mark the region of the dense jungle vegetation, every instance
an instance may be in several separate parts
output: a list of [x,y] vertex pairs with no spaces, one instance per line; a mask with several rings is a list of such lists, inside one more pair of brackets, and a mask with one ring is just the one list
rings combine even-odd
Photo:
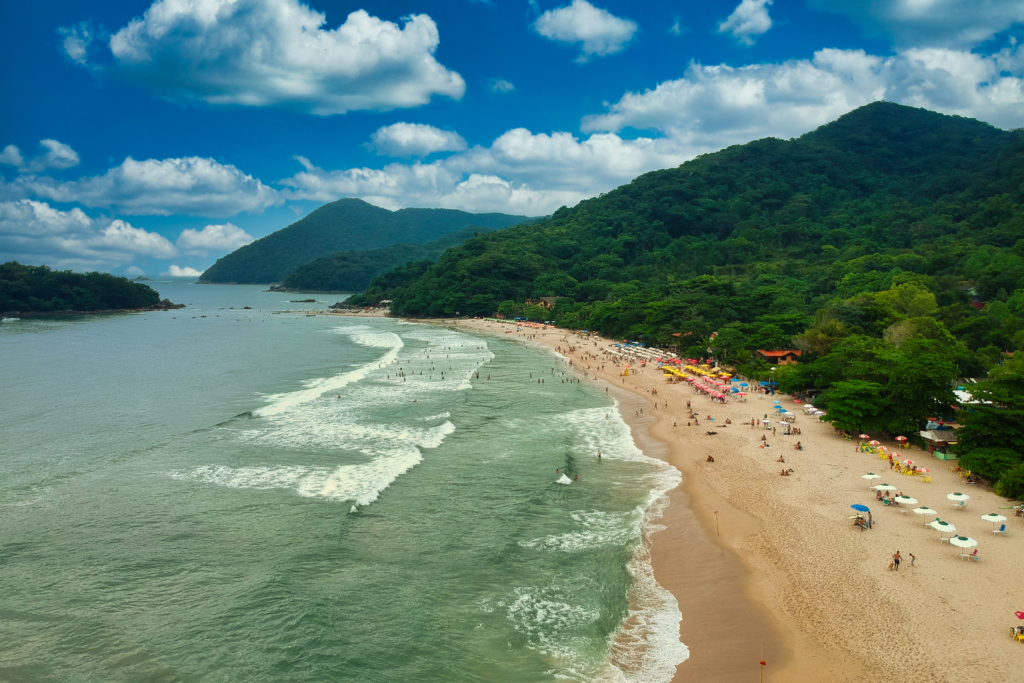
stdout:
[[382,248],[362,251],[343,251],[310,262],[292,271],[281,284],[286,288],[299,291],[362,291],[369,285],[373,278],[411,261],[425,260],[434,261],[447,249],[477,235],[491,232],[492,228],[474,227],[454,232],[422,245],[413,243],[397,244]]
[[315,259],[326,257],[338,251],[371,250],[401,243],[427,243],[450,233],[474,226],[496,229],[511,226],[532,218],[502,214],[474,214],[456,210],[411,208],[392,211],[369,204],[359,199],[347,198],[320,207],[299,221],[226,255],[203,273],[200,283],[262,284],[280,282],[294,270]]
[[[796,347],[803,351],[802,364],[776,372],[781,389],[823,391],[817,402],[829,409],[829,419],[842,428],[913,434],[930,417],[954,417],[952,388],[959,377],[993,377],[971,390],[993,395],[996,407],[957,416],[971,431],[982,417],[1005,427],[1008,419],[1022,416],[1019,360],[1005,364],[1006,354],[1024,347],[1024,131],[1003,131],[981,122],[882,102],[868,105],[795,140],[764,139],[702,156],[671,169],[649,173],[609,193],[556,212],[547,220],[476,237],[448,250],[435,262],[415,261],[378,278],[352,303],[365,304],[391,298],[393,314],[405,316],[491,315],[496,312],[539,315],[525,300],[542,296],[561,296],[553,311],[542,314],[558,324],[659,345],[676,345],[689,356],[714,354],[756,376],[769,370],[752,357],[755,349]],[[957,448],[974,469],[998,483],[1005,495],[1024,495],[1024,432],[1001,427],[999,439],[965,438]]]
[[157,292],[148,286],[105,273],[92,272],[83,274],[70,271],[55,271],[46,266],[30,266],[8,261],[0,266],[0,311],[41,312],[69,310],[84,311],[143,308],[156,305],[160,300]]

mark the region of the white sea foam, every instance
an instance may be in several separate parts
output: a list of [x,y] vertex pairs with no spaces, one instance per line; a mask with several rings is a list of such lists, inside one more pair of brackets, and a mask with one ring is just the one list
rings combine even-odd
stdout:
[[610,513],[597,511],[587,512],[574,512],[570,515],[579,528],[573,531],[520,542],[521,546],[526,548],[570,552],[576,552],[609,545],[623,546],[636,544],[641,540],[642,526],[646,516],[640,507],[630,513]]
[[554,482],[555,483],[566,485],[570,485],[574,482],[570,479],[564,474],[562,474],[561,477]]
[[[391,414],[395,406],[406,406],[418,400],[443,410],[446,392],[470,388],[469,378],[485,357],[482,342],[466,336],[419,325],[401,329],[401,335],[366,325],[350,325],[334,328],[331,332],[348,336],[361,346],[388,349],[383,356],[338,375],[309,381],[303,389],[268,397],[268,405],[254,414],[261,419],[230,425],[235,438],[259,446],[270,446],[289,453],[315,452],[320,463],[246,466],[209,465],[171,475],[177,478],[235,488],[262,489],[289,489],[302,496],[354,502],[353,511],[372,502],[400,476],[423,460],[422,450],[437,448],[455,429],[447,409],[425,418],[412,415],[381,423],[380,414]],[[452,379],[439,381],[412,375],[410,366],[424,363],[430,354]],[[410,340],[428,343],[427,349],[408,349],[405,344]],[[403,364],[410,371],[404,382],[395,372]],[[324,459],[344,462],[336,465],[321,465]],[[428,427],[423,422],[445,421]]]
[[[660,528],[656,524],[668,503],[667,492],[682,483],[681,472],[663,461],[647,456],[634,442],[627,424],[622,420],[617,403],[614,409],[598,408],[573,411],[561,418],[574,427],[575,437],[589,453],[595,454],[599,448],[603,458],[646,463],[650,472],[646,478],[650,493],[644,506],[637,510],[636,526],[630,528],[640,533],[626,537],[634,541],[634,554],[628,569],[635,582],[630,592],[630,614],[612,641],[611,657],[600,677],[604,680],[634,683],[658,683],[672,679],[678,664],[688,658],[689,650],[679,639],[679,626],[682,616],[674,596],[657,583],[650,560],[650,533]],[[587,519],[583,529],[564,538],[552,537],[541,539],[541,544],[554,551],[571,551],[583,548],[587,542],[601,543],[610,538],[607,529],[602,533],[596,528],[609,521],[595,517]]]
[[327,393],[337,391],[368,376],[370,372],[394,361],[404,344],[399,336],[391,332],[378,331],[360,326],[335,328],[332,332],[349,335],[356,343],[366,346],[388,348],[388,352],[374,361],[358,367],[354,370],[328,377],[309,380],[301,390],[268,396],[269,404],[253,413],[258,417],[266,417],[278,415],[314,400]]

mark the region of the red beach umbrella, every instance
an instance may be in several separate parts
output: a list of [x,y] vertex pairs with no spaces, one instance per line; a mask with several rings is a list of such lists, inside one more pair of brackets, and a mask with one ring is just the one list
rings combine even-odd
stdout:
[[1024,620],[1024,611],[1016,611],[1015,614],[1018,618]]
[[904,443],[908,441],[907,437],[901,436],[897,436],[896,438],[895,436],[895,441],[902,443]]
[[858,438],[863,439],[869,439],[870,437],[869,435],[865,434],[860,434]]

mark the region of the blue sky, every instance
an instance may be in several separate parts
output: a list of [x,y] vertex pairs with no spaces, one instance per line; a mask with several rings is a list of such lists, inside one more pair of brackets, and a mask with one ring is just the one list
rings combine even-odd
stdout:
[[282,0],[127,0],[112,2],[38,0],[0,6],[0,55],[5,103],[0,109],[0,259],[128,274],[195,274],[229,251],[287,225],[325,202],[352,195],[385,207],[426,206],[540,215],[611,189],[647,171],[676,165],[696,155],[762,137],[795,137],[871,101],[884,99],[985,120],[1004,129],[1024,126],[1024,54],[1018,48],[1024,14],[1021,0],[752,0],[655,2],[608,0],[416,0],[361,2]]

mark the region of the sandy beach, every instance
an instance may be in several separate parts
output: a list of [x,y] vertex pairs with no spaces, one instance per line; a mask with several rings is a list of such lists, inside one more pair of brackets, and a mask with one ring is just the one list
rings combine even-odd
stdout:
[[[1013,612],[1024,608],[1024,584],[1018,577],[1024,558],[1024,521],[1001,507],[1011,504],[984,487],[968,485],[943,462],[918,449],[899,450],[931,470],[931,481],[893,473],[877,455],[859,452],[828,425],[803,415],[790,396],[750,396],[746,403],[717,404],[685,384],[668,385],[661,371],[651,366],[627,377],[603,355],[611,341],[595,337],[587,341],[567,331],[526,329],[517,334],[509,324],[463,319],[457,328],[510,337],[560,350],[577,371],[614,393],[638,445],[653,457],[663,458],[683,472],[683,485],[669,493],[670,503],[660,523],[667,528],[652,535],[651,551],[656,580],[676,596],[683,616],[679,637],[690,648],[690,658],[679,666],[674,681],[756,681],[761,657],[767,661],[764,681],[865,681],[884,677],[905,682],[992,683],[1011,680],[1024,669],[1024,645],[1011,640],[1008,631],[1018,621]],[[915,513],[882,507],[862,476],[870,470],[956,526],[958,533],[978,540],[979,561],[965,560]],[[800,436],[774,435],[759,423],[772,409],[772,398],[797,411]],[[876,525],[865,532],[850,521],[854,502],[870,506]],[[994,511],[1007,516],[1008,536],[996,535],[981,515]],[[945,495],[958,490],[971,495],[967,509],[955,510]],[[887,569],[896,550],[904,557],[898,572]],[[701,423],[688,427],[688,400]],[[780,455],[794,474],[782,478]],[[764,434],[770,447],[759,447]]]

